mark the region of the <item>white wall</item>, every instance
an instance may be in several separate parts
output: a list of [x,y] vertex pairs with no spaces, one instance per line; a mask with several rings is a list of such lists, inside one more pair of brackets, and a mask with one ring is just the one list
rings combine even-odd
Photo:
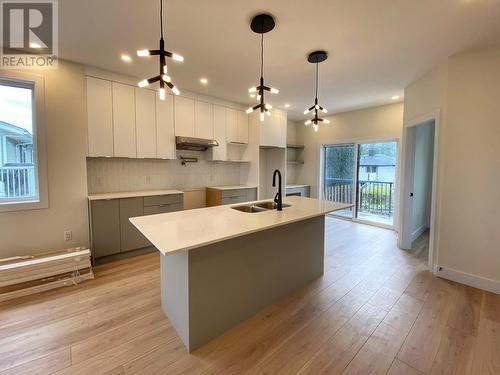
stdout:
[[414,193],[412,210],[411,225],[412,240],[416,239],[424,231],[430,226],[430,215],[432,191],[433,162],[434,142],[434,122],[429,122],[413,127],[415,144],[413,149],[415,150],[413,192]]
[[298,143],[302,143],[306,146],[303,152],[305,164],[298,170],[296,179],[298,183],[311,184],[311,197],[318,197],[320,173],[320,150],[322,145],[358,141],[380,140],[387,139],[399,139],[402,133],[403,117],[403,104],[399,103],[386,105],[337,114],[327,118],[332,122],[327,125],[319,125],[319,132],[314,132],[311,126],[306,126],[300,123],[297,126],[297,135]]
[[[0,213],[0,258],[14,255],[34,253],[81,245],[88,245],[87,200],[86,167],[85,163],[86,143],[85,81],[82,66],[60,60],[58,68],[54,70],[21,71],[25,73],[43,75],[45,82],[45,116],[48,176],[49,208],[43,209]],[[73,241],[64,242],[62,235],[65,230],[73,230]]]
[[476,278],[488,279],[500,289],[500,232],[498,228],[498,219],[500,211],[500,201],[498,193],[500,184],[499,154],[500,146],[500,108],[499,104],[500,92],[500,49],[493,48],[466,52],[451,57],[445,66],[441,66],[405,88],[405,121],[440,108],[441,114],[439,136],[439,162],[437,176],[438,201],[437,214],[437,264],[448,269],[471,275]]

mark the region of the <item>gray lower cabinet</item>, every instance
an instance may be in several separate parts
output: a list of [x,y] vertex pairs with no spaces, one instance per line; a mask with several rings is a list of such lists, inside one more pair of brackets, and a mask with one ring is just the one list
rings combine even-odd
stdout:
[[123,252],[150,246],[150,242],[135,228],[129,220],[130,217],[144,216],[144,205],[142,196],[135,198],[119,199],[120,213],[120,228],[121,248],[121,252]]
[[120,231],[120,213],[119,200],[100,200],[91,202],[92,241],[93,247],[92,251],[95,257],[100,257],[119,253],[121,248]]
[[310,186],[302,186],[298,187],[286,187],[286,196],[297,196],[310,197]]
[[125,198],[105,200],[96,200],[90,201],[91,237],[91,246],[94,258],[97,258],[152,246],[150,242],[130,223],[129,218],[133,217],[171,212],[183,210],[183,194],[172,194],[168,195]]

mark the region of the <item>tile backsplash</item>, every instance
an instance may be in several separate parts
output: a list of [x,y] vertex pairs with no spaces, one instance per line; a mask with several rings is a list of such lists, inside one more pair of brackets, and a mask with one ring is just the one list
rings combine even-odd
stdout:
[[244,164],[227,162],[214,162],[201,159],[196,163],[187,163],[184,167],[179,160],[136,159],[118,158],[87,158],[87,168],[88,190],[89,194],[108,192],[165,189],[173,188],[184,190],[194,190],[208,186],[239,184],[244,173],[247,169]]

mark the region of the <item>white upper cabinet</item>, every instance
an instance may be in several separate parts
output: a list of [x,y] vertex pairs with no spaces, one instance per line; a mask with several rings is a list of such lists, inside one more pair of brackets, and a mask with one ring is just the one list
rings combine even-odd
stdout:
[[226,108],[226,128],[227,142],[233,143],[248,144],[249,132],[248,117],[246,113],[242,111]]
[[145,89],[135,88],[135,105],[136,127],[137,157],[140,158],[157,158],[156,137],[156,108],[155,99],[157,95],[154,91]]
[[259,121],[260,131],[260,146],[275,147],[286,148],[287,115],[286,112],[281,111],[272,109],[271,116],[266,115],[264,121],[262,122]]
[[195,101],[192,99],[180,96],[176,96],[174,99],[175,105],[175,136],[195,137]]
[[227,108],[226,109],[226,134],[227,142],[235,143],[239,143],[238,140],[238,136],[237,115],[237,111],[233,109]]
[[196,100],[195,103],[195,137],[200,138],[209,139],[213,139],[214,137],[213,108],[212,104]]
[[157,157],[164,159],[175,159],[176,157],[175,141],[174,118],[174,99],[172,95],[167,94],[164,101],[160,100],[156,94],[156,143]]
[[248,144],[249,134],[249,127],[248,116],[245,112],[241,111],[237,111],[237,129],[238,139],[240,143]]
[[226,108],[218,105],[213,105],[213,117],[214,133],[213,138],[218,141],[219,144],[220,145],[212,148],[212,160],[217,160],[222,161],[227,160],[227,151],[226,128]]
[[112,89],[111,82],[106,80],[91,77],[87,77],[87,109],[88,131],[88,151],[87,155],[92,157],[113,156],[113,125],[112,102]]
[[112,82],[113,102],[113,119],[114,157],[127,157],[134,158],[137,156],[136,149],[135,103],[135,95],[133,86]]

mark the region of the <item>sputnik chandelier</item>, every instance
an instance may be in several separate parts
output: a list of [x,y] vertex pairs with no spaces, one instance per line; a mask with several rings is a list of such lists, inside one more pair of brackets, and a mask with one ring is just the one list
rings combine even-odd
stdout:
[[318,93],[319,71],[319,64],[327,59],[327,53],[324,51],[316,51],[311,53],[310,53],[307,60],[310,63],[316,64],[316,75],[315,98],[314,105],[304,111],[305,115],[311,112],[314,112],[314,117],[306,121],[305,124],[307,126],[313,124],[313,128],[316,133],[318,131],[318,127],[320,123],[328,124],[331,122],[327,119],[323,119],[318,116],[318,112],[320,111],[327,114],[327,110],[318,104]]
[[174,94],[179,95],[180,93],[177,87],[172,83],[171,78],[168,74],[168,70],[166,62],[167,57],[179,62],[183,62],[184,58],[180,54],[169,52],[165,48],[163,29],[163,0],[160,0],[160,35],[159,50],[138,50],[136,55],[140,57],[153,56],[159,56],[159,75],[143,80],[138,83],[139,88],[145,87],[158,81],[160,86],[159,95],[160,100],[165,100],[165,84]]
[[250,88],[248,92],[252,95],[256,95],[259,104],[256,105],[247,109],[245,113],[249,114],[256,110],[260,110],[260,121],[264,121],[264,115],[266,114],[270,116],[272,107],[270,104],[266,104],[264,95],[266,91],[274,94],[278,94],[279,90],[265,85],[263,76],[264,74],[264,34],[274,29],[275,25],[274,18],[268,14],[259,14],[252,19],[250,27],[252,31],[261,35],[261,65],[259,86]]

